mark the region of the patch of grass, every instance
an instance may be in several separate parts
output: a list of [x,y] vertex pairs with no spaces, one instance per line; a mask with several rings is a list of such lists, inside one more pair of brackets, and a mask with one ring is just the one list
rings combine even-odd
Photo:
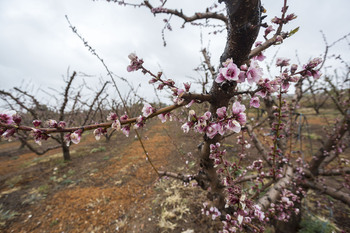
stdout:
[[12,188],[21,181],[22,181],[23,177],[22,179],[22,175],[17,175],[19,176],[15,176],[9,179],[5,182],[5,185],[10,186],[8,187]]
[[22,204],[34,204],[41,200],[46,198],[46,194],[45,193],[41,193],[39,190],[40,187],[36,188],[32,188],[29,192],[21,197],[25,199],[22,201]]
[[95,173],[98,172],[99,169],[95,168],[96,169],[91,170],[91,173]]
[[49,191],[49,187],[50,189],[49,185],[45,184],[38,187],[39,194],[40,193],[47,194]]
[[109,160],[111,158],[109,156],[105,156],[104,158],[103,156],[103,160]]
[[67,176],[71,176],[75,174],[75,170],[71,169],[69,169],[67,173]]
[[333,225],[328,221],[319,217],[306,216],[306,217],[302,219],[300,226],[301,226],[301,230],[299,230],[299,233],[330,233],[334,232],[335,229]]
[[106,151],[106,147],[102,146],[95,148],[94,148],[89,152],[91,153],[102,152]]
[[14,211],[6,210],[3,209],[3,205],[1,203],[0,205],[0,226],[5,226],[6,222],[7,221],[13,219],[17,214],[18,216],[18,213]]
[[303,133],[302,135],[305,137],[310,137],[310,139],[315,140],[322,139],[322,136],[314,133],[307,134],[309,133]]
[[74,180],[69,179],[65,179],[61,181],[61,184],[66,185],[68,185],[74,183]]
[[60,222],[58,221],[60,220],[56,219],[54,220],[50,223],[50,227],[52,227],[58,224]]
[[181,182],[173,181],[166,181],[164,180],[158,184],[158,189],[163,191],[166,196],[165,200],[161,200],[158,198],[154,200],[154,203],[158,203],[162,208],[161,212],[160,219],[157,225],[161,228],[165,230],[169,230],[173,231],[177,226],[177,222],[183,218],[183,216],[189,214],[190,210],[187,205],[189,201],[181,195],[181,192],[186,189]]

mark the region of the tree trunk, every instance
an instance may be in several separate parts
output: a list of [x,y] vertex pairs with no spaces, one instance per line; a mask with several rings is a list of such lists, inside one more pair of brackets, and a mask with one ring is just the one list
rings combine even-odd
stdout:
[[63,154],[64,161],[69,161],[71,160],[70,151],[70,147],[68,146],[67,145],[65,141],[64,140],[64,134],[62,133],[60,133],[60,139],[59,141],[61,145]]
[[[239,67],[247,61],[252,46],[256,39],[260,28],[261,18],[261,7],[260,0],[219,0],[219,3],[224,2],[226,5],[228,19],[226,47],[220,59],[220,62],[224,62],[230,58]],[[204,137],[204,142],[201,151],[200,164],[209,181],[211,190],[208,194],[209,199],[211,199],[216,207],[221,211],[225,211],[225,197],[224,186],[222,185],[214,167],[213,160],[209,158],[210,154],[210,145],[220,141],[221,137],[220,135],[216,135],[212,140],[205,136]],[[216,116],[216,110],[223,106],[228,107],[230,101],[237,84],[236,82],[220,84],[214,81],[210,93],[212,96],[212,100],[210,103],[209,110],[215,120]]]
[[62,149],[64,161],[68,161],[71,160],[70,153],[69,145],[68,147],[63,141],[62,148]]

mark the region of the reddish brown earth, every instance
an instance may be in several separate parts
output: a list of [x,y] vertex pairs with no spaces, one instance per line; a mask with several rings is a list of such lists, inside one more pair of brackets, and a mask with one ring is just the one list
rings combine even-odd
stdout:
[[[84,137],[80,144],[71,147],[72,160],[68,162],[63,162],[61,150],[56,149],[40,157],[24,149],[18,150],[19,142],[0,142],[0,232],[6,232],[187,232],[217,232],[220,226],[218,222],[213,222],[201,214],[202,203],[206,200],[205,193],[198,188],[186,187],[179,181],[159,179],[149,163],[145,160],[145,155],[139,142],[133,133],[128,138],[120,133],[114,135],[110,142],[96,140],[91,134]],[[179,129],[179,125],[173,122],[162,124],[158,121],[151,121],[147,127],[141,131],[143,141],[152,161],[157,169],[188,174],[196,170],[195,160],[188,156],[188,151],[197,156],[197,146],[201,140],[201,135],[190,134],[183,134]],[[348,208],[343,208],[342,203],[334,202],[334,214],[332,220],[345,229],[350,229],[347,225],[349,217]],[[235,144],[235,137],[230,137],[223,142],[229,154],[237,154],[238,148]],[[314,210],[316,202],[329,206],[329,201],[324,199],[318,200],[319,195],[311,196],[309,210]],[[311,129],[319,135],[322,130],[320,125],[325,125],[316,118],[309,121]],[[253,160],[256,153],[252,148],[248,153],[247,160]],[[265,131],[261,131],[260,135],[261,139],[268,138],[264,136]],[[304,142],[303,150],[308,151]],[[329,210],[322,214],[327,217]],[[313,138],[314,144],[318,138]],[[315,143],[314,150],[318,149]],[[189,161],[186,166],[185,160]]]
[[[155,172],[147,161],[139,141],[135,139],[133,134],[128,138],[120,134],[110,142],[96,142],[92,134],[85,137],[80,144],[72,147],[72,161],[65,163],[61,159],[60,149],[54,150],[43,156],[39,157],[33,153],[26,153],[10,157],[2,154],[0,165],[1,184],[0,189],[1,210],[5,219],[1,219],[1,228],[3,232],[168,232],[181,232],[193,229],[197,232],[210,232],[212,228],[209,220],[200,215],[200,199],[205,200],[203,193],[197,188],[184,187],[181,182],[167,181],[159,181]],[[185,135],[187,143],[174,145],[174,140],[179,138],[179,132],[172,132],[176,127],[158,123],[152,123],[149,130],[145,129],[142,133],[143,141],[153,163],[158,170],[165,170],[178,171],[184,168],[184,154],[179,155],[179,150],[196,149],[196,143],[191,135]],[[20,145],[16,142],[0,144],[0,151],[11,151]],[[186,196],[197,195],[197,206],[192,200],[188,201]],[[166,221],[168,228],[159,226],[162,216]],[[181,190],[181,201],[176,202],[177,190]],[[91,153],[94,148],[105,148],[104,150]],[[176,211],[176,207],[181,207],[185,212]]]

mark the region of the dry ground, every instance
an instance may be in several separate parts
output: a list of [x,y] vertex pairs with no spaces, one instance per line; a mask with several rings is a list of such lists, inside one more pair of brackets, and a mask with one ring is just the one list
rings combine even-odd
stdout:
[[[0,231],[5,232],[164,232],[217,232],[220,226],[218,222],[213,222],[201,214],[201,205],[206,200],[205,193],[198,188],[187,187],[179,181],[159,179],[146,159],[138,140],[137,141],[132,133],[128,139],[120,133],[113,136],[109,143],[103,139],[97,142],[91,134],[83,137],[81,143],[71,148],[72,160],[68,162],[63,161],[60,149],[53,150],[42,156],[38,156],[24,149],[18,150],[19,142],[0,142]],[[189,173],[196,170],[196,160],[197,146],[201,140],[201,135],[190,134],[183,134],[179,129],[179,125],[173,122],[162,124],[158,121],[151,121],[145,129],[141,131],[142,137],[154,165],[160,170]],[[350,216],[349,209],[340,203],[315,193],[311,193],[307,203],[307,211],[317,212],[322,216],[329,218],[343,229],[350,231]],[[308,117],[314,152],[318,148],[323,126],[328,125],[324,117]],[[237,154],[238,150],[235,141],[235,137],[231,137],[223,142],[229,154]],[[307,144],[307,131],[303,131],[304,141],[300,148],[306,153],[311,149]],[[247,160],[254,159],[255,150],[251,150]],[[269,132],[261,132],[261,139],[264,134]],[[193,156],[189,156],[187,152],[191,152]]]

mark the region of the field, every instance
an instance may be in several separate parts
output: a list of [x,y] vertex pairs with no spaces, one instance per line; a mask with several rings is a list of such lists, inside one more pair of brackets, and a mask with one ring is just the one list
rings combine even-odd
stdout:
[[[19,142],[0,142],[0,229],[4,232],[188,232],[217,232],[220,228],[220,222],[215,222],[201,214],[202,203],[206,201],[206,194],[199,188],[170,179],[159,179],[146,159],[139,142],[132,133],[128,138],[118,132],[108,143],[104,138],[97,142],[91,133],[84,136],[80,144],[71,147],[72,157],[71,162],[64,162],[59,148],[39,157],[26,149],[19,149]],[[179,123],[172,122],[162,123],[152,120],[146,128],[141,131],[143,141],[153,163],[159,170],[188,173],[197,171],[196,162],[197,146],[201,141],[201,136],[193,133],[182,134]],[[326,223],[334,223],[343,229],[350,230],[350,213],[348,208],[336,201],[332,200],[333,206],[329,206],[329,199],[311,192],[305,203],[307,213],[316,211],[319,205],[322,209],[316,217],[327,217]],[[311,139],[313,143],[312,150],[316,151],[322,132],[322,126],[326,126],[328,121],[334,121],[334,115],[327,118],[309,115],[308,120],[309,133],[303,125],[302,137],[305,142],[299,146],[307,153],[311,150],[306,142]],[[233,154],[238,149],[232,136],[224,141],[227,150]],[[247,164],[253,157],[253,148],[247,159]]]

